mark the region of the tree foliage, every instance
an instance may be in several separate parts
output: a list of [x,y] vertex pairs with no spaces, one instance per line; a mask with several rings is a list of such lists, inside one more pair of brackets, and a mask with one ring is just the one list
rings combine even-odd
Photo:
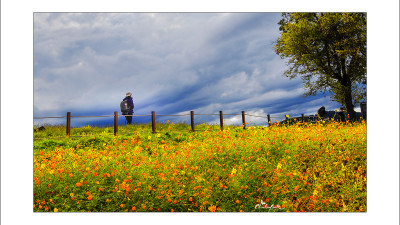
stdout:
[[332,99],[346,106],[347,111],[352,119],[355,119],[354,105],[366,98],[366,13],[283,13],[282,18],[279,23],[281,34],[275,45],[275,52],[283,58],[288,59],[288,63],[289,69],[285,71],[285,75],[291,79],[300,76],[303,81],[306,91],[305,96],[315,95],[317,92],[330,93]]

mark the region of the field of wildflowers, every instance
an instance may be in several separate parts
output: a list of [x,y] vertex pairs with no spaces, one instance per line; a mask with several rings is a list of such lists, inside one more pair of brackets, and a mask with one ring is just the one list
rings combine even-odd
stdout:
[[[362,122],[351,124],[330,122],[328,123],[306,124],[299,123],[289,126],[275,125],[267,127],[226,127],[221,132],[216,125],[206,125],[196,126],[197,132],[184,132],[185,125],[169,123],[158,125],[157,129],[158,133],[152,134],[150,129],[143,126],[126,126],[120,128],[121,135],[116,136],[110,135],[112,128],[75,128],[75,135],[85,135],[78,138],[38,139],[34,140],[33,171],[33,211],[38,212],[286,212],[366,212],[366,124]],[[45,131],[35,132],[35,138],[42,138],[64,132],[63,128],[47,127]]]

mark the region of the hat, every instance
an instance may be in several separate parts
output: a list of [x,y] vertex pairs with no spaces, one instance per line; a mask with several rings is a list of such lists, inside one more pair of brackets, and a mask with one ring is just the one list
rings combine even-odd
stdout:
[[127,92],[126,94],[127,98],[128,96],[132,96],[132,93],[131,92]]

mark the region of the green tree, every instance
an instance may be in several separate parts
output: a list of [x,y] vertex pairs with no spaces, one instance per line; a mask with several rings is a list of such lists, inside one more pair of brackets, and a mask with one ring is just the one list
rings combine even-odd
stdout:
[[280,34],[274,47],[276,53],[283,59],[288,59],[288,69],[284,74],[291,79],[300,76],[306,89],[305,96],[316,95],[317,92],[330,93],[332,99],[345,106],[351,120],[355,121],[356,115],[353,107],[366,98],[366,13],[282,13],[282,18],[279,23]]

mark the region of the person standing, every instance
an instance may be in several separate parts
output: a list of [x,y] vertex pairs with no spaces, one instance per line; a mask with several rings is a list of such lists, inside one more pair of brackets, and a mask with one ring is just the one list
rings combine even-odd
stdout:
[[324,119],[327,113],[324,106],[323,105],[320,109],[319,107],[317,114],[319,115],[320,119]]
[[[127,91],[126,96],[123,100],[123,102],[126,102],[128,107],[127,111],[122,111],[123,116],[124,115],[127,115],[125,116],[127,123],[128,124],[132,124],[132,117],[133,113],[134,105],[132,97],[132,93]],[[122,106],[121,109],[122,110]]]
[[338,114],[340,118],[341,123],[342,122],[345,122],[345,117],[343,107],[340,107],[340,110]]

